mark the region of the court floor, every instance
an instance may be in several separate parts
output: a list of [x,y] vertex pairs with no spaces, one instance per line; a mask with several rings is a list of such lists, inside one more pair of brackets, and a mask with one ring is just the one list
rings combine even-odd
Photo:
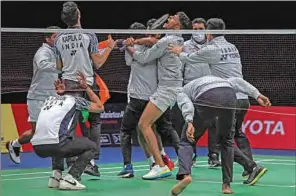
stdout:
[[[27,169],[10,169],[1,171],[1,192],[3,196],[14,196],[18,195],[25,196],[93,196],[101,195],[106,196],[118,196],[126,194],[130,196],[169,196],[169,189],[176,183],[175,176],[177,169],[175,169],[173,174],[170,178],[154,181],[144,181],[140,177],[148,171],[147,162],[135,162],[134,166],[136,176],[132,179],[122,179],[115,176],[122,167],[120,163],[100,164],[101,177],[97,179],[84,175],[81,182],[86,185],[88,189],[81,191],[61,191],[47,188],[48,178],[51,170],[47,168]],[[242,185],[243,179],[240,175],[242,171],[241,166],[235,164],[234,171],[234,181],[232,185],[236,195],[247,196],[296,196],[296,163],[295,156],[270,156],[256,155],[255,159],[260,164],[268,168],[268,171],[258,184],[254,186]],[[206,156],[198,158],[198,162],[199,168],[192,168],[193,176],[193,183],[180,195],[189,196],[216,196],[221,195],[221,169],[208,169]]]

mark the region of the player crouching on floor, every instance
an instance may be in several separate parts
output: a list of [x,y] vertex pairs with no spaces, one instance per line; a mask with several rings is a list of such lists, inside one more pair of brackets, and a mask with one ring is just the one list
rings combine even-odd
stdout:
[[[56,96],[50,96],[45,102],[40,112],[37,122],[35,134],[32,139],[31,142],[37,155],[43,158],[48,157],[52,157],[52,165],[53,173],[49,180],[48,186],[51,188],[58,188],[64,190],[78,190],[85,189],[85,186],[80,183],[79,180],[88,163],[94,158],[96,151],[96,144],[92,141],[85,137],[75,137],[73,133],[70,133],[70,127],[74,116],[77,111],[86,111],[98,113],[103,112],[104,108],[103,105],[98,97],[87,85],[86,78],[82,73],[78,73],[77,78],[80,84],[80,89],[76,90],[85,90],[89,97],[90,101],[80,97],[71,95],[63,95],[65,88],[63,81],[57,80],[55,84],[56,91],[58,95]],[[62,177],[62,172],[64,169],[64,158],[73,157],[78,157],[66,176]]]

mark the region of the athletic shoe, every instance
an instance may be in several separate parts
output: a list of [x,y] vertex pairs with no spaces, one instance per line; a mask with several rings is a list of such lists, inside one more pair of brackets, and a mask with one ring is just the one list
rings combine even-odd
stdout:
[[62,178],[62,172],[57,170],[53,170],[52,174],[49,179],[48,186],[50,188],[58,188],[59,186],[60,181]]
[[20,162],[20,147],[13,147],[12,145],[12,141],[8,141],[6,144],[6,149],[8,150],[10,158],[15,164],[20,164],[21,160]]
[[96,165],[92,166],[91,164],[88,164],[84,171],[84,173],[92,176],[100,177],[100,173],[98,169],[98,166]]
[[152,170],[152,168],[157,164],[153,163],[152,164],[151,166],[150,164],[150,170]]
[[163,163],[164,161],[165,165],[167,165],[168,168],[172,171],[173,170],[175,166],[173,161],[171,161],[169,157],[167,156],[169,155],[162,155]]
[[242,174],[243,179],[244,178],[248,178],[250,173],[249,171],[245,170],[244,171]]
[[209,155],[208,163],[210,168],[219,167],[221,166],[221,163],[217,155],[213,153],[214,154]]
[[161,178],[165,178],[171,176],[172,174],[172,172],[170,170],[167,166],[161,167],[159,165],[155,165],[150,171],[150,172],[142,177],[142,179],[147,180],[153,180]]
[[61,179],[59,185],[59,189],[64,190],[81,190],[85,189],[85,186],[83,185],[74,178],[73,179],[72,175],[69,174],[65,176],[65,177]]
[[264,174],[265,176],[266,171],[267,173],[267,168],[265,168],[261,166],[257,165],[250,174],[247,180],[246,180],[242,183],[249,185],[253,185],[257,183]]
[[123,169],[118,175],[119,176],[123,178],[133,178],[134,176],[133,166],[132,164],[129,164],[125,165]]

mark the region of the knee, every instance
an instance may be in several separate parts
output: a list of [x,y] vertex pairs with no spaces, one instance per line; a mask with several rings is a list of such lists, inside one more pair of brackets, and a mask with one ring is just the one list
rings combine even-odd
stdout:
[[146,129],[150,127],[151,129],[152,125],[151,123],[148,123],[142,120],[140,120],[138,124],[138,126],[140,130],[142,133],[146,131],[144,130],[148,130]]

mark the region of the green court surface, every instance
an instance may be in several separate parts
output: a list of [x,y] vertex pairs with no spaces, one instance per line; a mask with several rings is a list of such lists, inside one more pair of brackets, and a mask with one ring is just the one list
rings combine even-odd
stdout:
[[[84,175],[81,182],[86,185],[88,189],[81,191],[61,191],[47,188],[47,184],[50,173],[50,169],[10,170],[3,170],[1,176],[1,192],[3,196],[15,196],[19,195],[24,196],[95,196],[99,195],[104,196],[119,196],[123,195],[134,196],[169,196],[170,189],[176,183],[175,176],[177,169],[174,170],[173,176],[168,178],[154,181],[145,181],[140,178],[143,174],[147,173],[148,169],[146,161],[134,164],[136,177],[132,179],[122,179],[115,176],[121,168],[121,164],[110,164],[100,165],[100,169],[102,176],[98,179]],[[256,156],[257,162],[263,166],[267,167],[268,171],[264,177],[254,186],[242,185],[243,180],[241,176],[242,171],[242,167],[236,164],[234,168],[234,179],[232,186],[236,195],[247,196],[296,196],[296,176],[296,164],[295,157],[263,156]],[[189,196],[221,196],[221,169],[208,169],[207,164],[206,157],[200,157],[198,163],[200,167],[192,169],[193,183],[180,195]]]

